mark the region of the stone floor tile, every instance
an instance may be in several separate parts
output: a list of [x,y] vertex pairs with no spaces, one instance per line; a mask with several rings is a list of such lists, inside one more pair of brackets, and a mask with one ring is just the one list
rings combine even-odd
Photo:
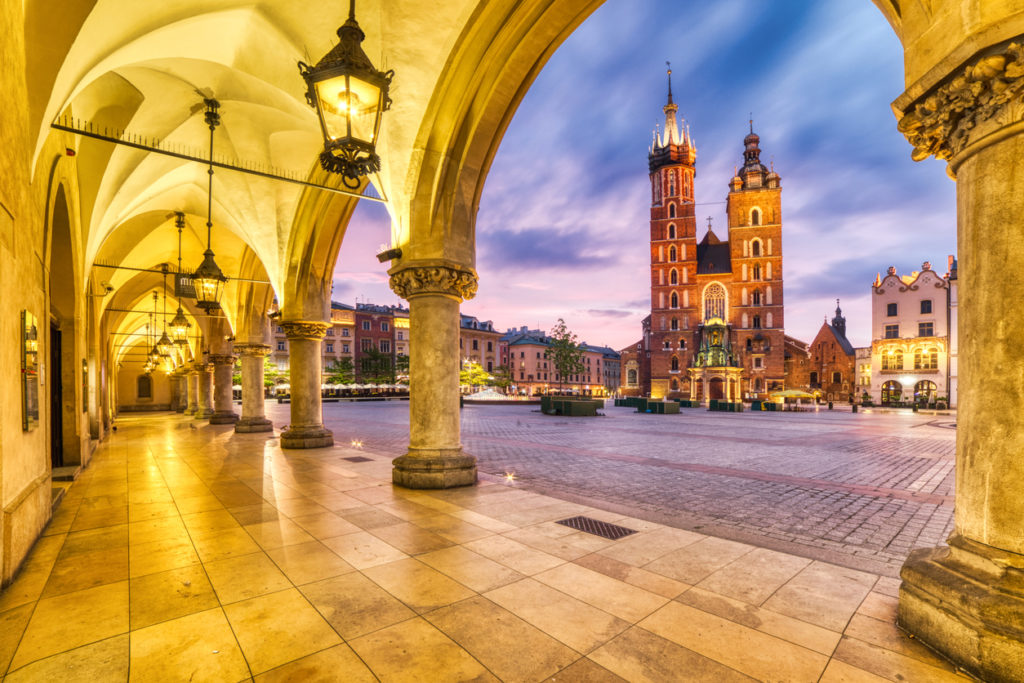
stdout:
[[323,543],[355,568],[360,570],[406,558],[407,554],[364,531],[360,531],[333,538],[323,539]]
[[200,559],[193,545],[191,540],[169,539],[155,541],[129,546],[129,564],[130,574],[132,578],[199,563]]
[[429,530],[451,541],[461,544],[493,535],[493,532],[449,514],[438,514],[433,516],[416,520],[412,523]]
[[714,572],[754,549],[752,546],[714,537],[708,537],[666,554],[643,566],[648,570],[691,585],[698,583]]
[[431,681],[499,681],[483,665],[462,648],[434,627],[421,618],[416,618],[388,627],[353,640],[348,643],[379,679],[386,681],[412,680]]
[[179,515],[179,511],[168,493],[167,493],[167,502],[159,502],[129,503],[128,510],[129,522],[133,523],[155,518],[174,517]]
[[217,608],[174,619],[132,632],[130,650],[130,682],[135,683],[163,683],[167,681],[236,681],[249,678],[250,670],[222,610]]
[[678,602],[671,602],[638,624],[643,628],[686,648],[759,680],[814,681],[820,676],[828,662],[828,655],[819,653]]
[[707,536],[684,530],[661,527],[650,531],[643,532],[620,539],[613,544],[598,551],[602,554],[620,561],[639,567],[643,566],[669,553],[702,540]]
[[213,510],[182,515],[182,520],[193,539],[234,529],[238,529],[242,527],[226,509],[222,508]]
[[666,603],[667,598],[649,592],[590,569],[572,563],[568,563],[533,576],[536,580],[629,622],[634,623],[647,616]]
[[681,680],[689,682],[726,683],[756,680],[641,628],[634,627],[590,654],[590,659],[632,683],[662,683]]
[[419,555],[417,559],[445,574],[478,593],[482,593],[522,579],[523,575],[501,564],[476,553],[462,546],[456,546]]
[[472,551],[496,561],[512,569],[525,575],[532,575],[547,570],[564,563],[560,558],[527,546],[519,542],[504,536],[493,535],[488,537],[463,544]]
[[155,518],[127,524],[127,543],[134,545],[162,540],[189,540],[189,535],[180,515]]
[[453,546],[454,542],[409,522],[401,522],[397,524],[378,527],[369,530],[371,534],[404,552],[410,555],[416,555]]
[[28,603],[0,613],[0,677],[6,671],[19,645],[35,606],[34,604]]
[[334,683],[341,681],[348,683],[374,683],[378,680],[347,644],[340,644],[298,659],[254,677],[256,683]]
[[627,683],[625,680],[587,657],[582,657],[568,667],[546,679],[543,683]]
[[865,598],[857,610],[857,614],[864,614],[871,617],[885,621],[895,622],[896,618],[898,603],[898,598],[891,596],[872,590]]
[[883,683],[889,680],[850,665],[836,659],[832,659],[827,666],[825,671],[819,681],[819,683]]
[[362,573],[419,614],[474,596],[473,591],[414,558],[410,558],[365,569]]
[[354,572],[299,587],[299,589],[314,606],[344,639],[349,640],[414,617],[416,613],[392,595],[358,572]]
[[83,553],[127,547],[129,543],[129,533],[130,525],[125,524],[69,533],[65,538],[62,546],[60,547],[58,557],[62,558]]
[[329,513],[329,510],[315,501],[305,495],[300,495],[293,498],[277,499],[273,504],[280,512],[293,519],[299,516],[306,516]]
[[860,613],[853,615],[843,634],[844,635],[899,654],[916,659],[930,665],[942,668],[946,665],[945,661],[918,640],[911,638],[896,626],[895,619],[883,621]]
[[381,527],[385,527],[403,523],[404,519],[367,505],[366,507],[344,510],[337,513],[340,517],[362,529],[367,531],[371,531]]
[[338,635],[301,593],[295,588],[226,605],[224,609],[253,674],[258,674],[340,643],[341,639]]
[[689,585],[626,563],[600,553],[593,553],[574,560],[576,564],[666,598],[675,598],[689,588]]
[[128,505],[89,511],[79,511],[70,527],[71,532],[118,525],[128,523]]
[[363,507],[365,503],[344,493],[339,492],[331,489],[330,492],[318,495],[309,494],[310,498],[328,510],[333,512],[337,512],[354,508]]
[[281,514],[277,508],[267,503],[254,505],[234,508],[229,508],[228,511],[237,522],[242,525],[258,524],[264,522],[272,522],[276,521],[280,518]]
[[129,569],[129,554],[127,545],[124,546],[70,554],[62,553],[54,565],[41,597],[51,597],[128,579]]
[[517,527],[508,523],[477,512],[472,510],[465,509],[463,510],[455,510],[449,513],[453,516],[473,524],[484,529],[497,533],[502,533],[513,530]]
[[181,498],[175,498],[175,502],[180,514],[184,515],[223,509],[223,504],[216,497],[211,494],[206,494]]
[[26,664],[61,652],[127,632],[129,627],[128,580],[41,600],[38,602],[21,642],[10,665],[12,671]]
[[242,526],[264,550],[283,546],[309,542],[315,539],[294,522],[285,518],[276,520],[246,525]]
[[714,572],[696,585],[700,588],[759,606],[766,600],[781,586],[810,564],[811,560],[760,548],[755,548],[722,568]]
[[130,600],[129,604],[130,626],[134,630],[216,607],[220,604],[202,565],[195,564],[190,566],[131,579],[129,583]]
[[504,586],[484,594],[489,599],[551,636],[564,643],[584,655],[629,627],[629,623],[539,582],[533,579],[524,580]]
[[844,636],[837,647],[833,659],[889,680],[924,681],[931,683],[955,682],[963,683],[971,679],[964,675],[957,674],[952,665],[944,663],[939,666],[933,666],[912,657],[908,657],[893,651],[867,643],[857,639]]
[[266,554],[273,560],[284,574],[296,585],[300,585],[354,571],[353,567],[317,540],[311,542],[268,550]]
[[66,651],[28,664],[15,671],[11,672],[3,679],[5,683],[36,683],[42,681],[127,681],[129,673],[129,638],[127,633]]
[[204,567],[220,602],[226,604],[290,588],[292,584],[267,555],[262,552],[206,563]]
[[835,631],[842,631],[878,578],[870,574],[819,562],[813,562],[783,586],[762,605],[768,609],[813,623]]
[[202,562],[211,562],[258,552],[262,549],[243,528],[238,527],[204,535],[193,538],[193,545]]
[[578,658],[579,654],[487,599],[479,596],[427,613],[423,617],[476,658],[501,680],[508,682],[514,681],[531,682],[542,680],[565,668]]
[[[572,543],[569,539],[578,532],[573,531],[569,534],[553,537],[539,531],[536,526],[530,526],[507,532],[502,536],[509,538],[566,561],[574,560],[594,551],[585,547]],[[602,542],[595,550],[604,546]]]
[[326,511],[316,514],[293,517],[292,520],[316,539],[321,540],[354,532],[361,531],[359,527],[331,512]]

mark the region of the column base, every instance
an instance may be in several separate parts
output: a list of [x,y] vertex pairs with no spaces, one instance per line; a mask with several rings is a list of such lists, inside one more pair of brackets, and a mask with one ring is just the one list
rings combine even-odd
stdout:
[[213,415],[210,419],[210,424],[234,424],[239,420],[239,416],[231,411],[223,412],[215,411]]
[[282,448],[293,449],[304,449],[330,447],[334,445],[333,433],[322,426],[314,427],[291,427],[281,433],[280,444]]
[[459,449],[414,450],[393,460],[393,484],[411,489],[442,489],[473,485],[477,482],[476,457],[466,454]]
[[1024,556],[1000,550],[957,536],[950,538],[950,548],[919,549],[912,552],[901,570],[902,583],[899,592],[898,625],[966,671],[983,680],[995,682],[1019,681],[1024,667]]
[[235,424],[235,431],[239,433],[246,433],[269,432],[273,432],[273,423],[269,420],[263,417],[241,417]]
[[204,420],[212,418],[215,412],[211,409],[198,409],[194,414],[194,419]]
[[184,410],[183,414],[188,416],[192,416],[198,412],[198,409],[195,407],[189,407]]

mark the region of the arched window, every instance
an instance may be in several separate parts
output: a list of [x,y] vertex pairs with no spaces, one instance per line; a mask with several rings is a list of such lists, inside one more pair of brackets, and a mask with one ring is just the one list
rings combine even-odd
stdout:
[[754,290],[752,294],[752,306],[760,306],[762,303],[762,298],[760,290]]
[[668,172],[668,186],[669,196],[675,195],[676,181],[676,175],[674,170]]
[[144,399],[152,399],[152,378],[148,375],[144,374],[137,377],[137,398]]
[[670,224],[668,227],[668,239],[676,239],[676,228],[675,224]]
[[751,256],[761,256],[761,241],[756,239],[751,242]]
[[756,329],[761,329],[761,319],[759,315],[754,315],[752,319],[752,327]]
[[670,284],[674,285],[678,284],[678,271],[673,268],[670,272]]
[[627,384],[635,386],[638,382],[638,374],[636,369],[629,369],[627,372]]
[[672,292],[670,298],[670,308],[677,309],[679,306],[678,294],[676,292]]
[[684,339],[680,339],[679,342],[679,347],[682,351],[686,349],[686,343]]
[[704,293],[704,319],[719,318],[726,319],[726,292],[723,286],[717,282],[709,284]]
[[817,388],[819,384],[818,379],[818,372],[811,371],[809,376],[810,386]]
[[752,340],[748,337],[745,344],[747,352],[752,350]]
[[842,380],[841,372],[833,372],[832,375],[832,383],[835,384],[839,384],[843,381]]
[[676,216],[676,212],[674,203],[669,205],[669,217],[671,218],[675,218]]
[[669,248],[669,262],[676,262],[677,258],[677,251],[674,245]]
[[677,391],[679,389],[679,385],[678,381],[674,377],[671,381],[671,388],[673,391]]
[[755,208],[751,210],[751,225],[761,225],[761,212],[759,208]]
[[677,318],[672,318],[670,324],[670,329],[676,332],[679,328],[679,322]]
[[676,356],[671,356],[671,371],[679,371],[679,358]]
[[756,281],[757,280],[761,280],[761,268],[759,264],[753,266],[753,272],[752,279]]
[[897,403],[901,400],[902,386],[898,381],[890,380],[883,383],[881,391],[881,400],[883,405],[887,405]]

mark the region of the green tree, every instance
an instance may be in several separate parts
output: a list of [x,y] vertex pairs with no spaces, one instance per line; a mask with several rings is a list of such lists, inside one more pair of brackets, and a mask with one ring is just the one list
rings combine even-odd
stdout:
[[333,361],[326,370],[326,377],[327,383],[334,384],[352,384],[355,380],[355,369],[352,357],[344,356]]
[[492,378],[490,374],[486,372],[479,363],[472,361],[463,361],[460,373],[460,384],[472,386],[482,386],[488,384]]
[[269,356],[264,356],[264,384],[265,388],[270,388],[278,384],[289,382],[290,374],[290,370],[279,370],[276,365]]
[[398,381],[403,381],[408,382],[409,375],[410,361],[409,356],[400,354],[396,356],[395,363],[395,372]]
[[584,351],[575,334],[568,330],[564,320],[559,318],[557,324],[551,329],[549,346],[545,352],[545,358],[551,361],[558,374],[559,390],[562,391],[562,385],[569,376],[583,372],[584,368],[583,360],[584,356]]
[[241,358],[235,360],[232,377],[232,385],[241,385],[242,383],[241,370],[242,372]]
[[359,365],[359,375],[364,382],[380,384],[393,384],[395,380],[395,372],[394,365],[391,355],[372,348],[362,352]]
[[492,378],[490,384],[503,389],[507,389],[512,383],[512,371],[508,366],[502,365],[495,369],[491,374]]

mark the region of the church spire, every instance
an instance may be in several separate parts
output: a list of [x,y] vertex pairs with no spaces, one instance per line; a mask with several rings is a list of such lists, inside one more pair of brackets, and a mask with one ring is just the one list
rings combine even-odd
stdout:
[[678,107],[673,101],[671,85],[671,76],[672,72],[670,62],[666,61],[668,84],[668,96],[666,105],[662,108],[665,114],[665,134],[663,142],[663,146],[676,145],[681,143],[676,115],[678,111]]
[[845,338],[846,326],[846,322],[845,317],[842,316],[842,312],[840,306],[840,301],[837,297],[836,301],[837,305],[835,311],[835,316],[832,320],[831,326]]

